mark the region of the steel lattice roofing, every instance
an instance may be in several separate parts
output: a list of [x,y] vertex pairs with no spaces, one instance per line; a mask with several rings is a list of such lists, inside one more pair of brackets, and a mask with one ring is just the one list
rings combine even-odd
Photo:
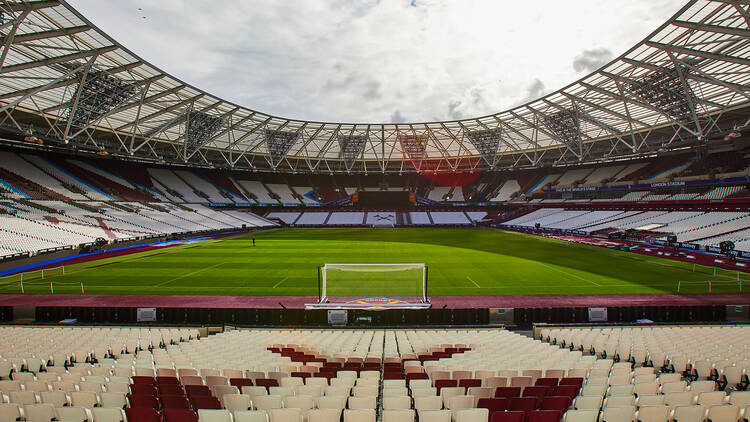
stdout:
[[568,163],[632,156],[689,140],[699,142],[722,130],[721,118],[733,113],[747,120],[750,101],[750,14],[747,0],[692,0],[646,39],[600,69],[555,92],[521,106],[487,116],[453,121],[395,124],[338,123],[291,120],[236,105],[184,83],[143,60],[102,32],[65,1],[0,2],[2,43],[0,58],[0,120],[3,128],[40,137],[48,143],[152,160],[198,165],[284,171],[408,171],[421,168],[438,171],[535,166],[549,161]]

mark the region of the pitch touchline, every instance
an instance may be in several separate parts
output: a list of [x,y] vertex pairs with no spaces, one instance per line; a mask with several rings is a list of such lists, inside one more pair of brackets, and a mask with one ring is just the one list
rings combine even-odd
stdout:
[[474,284],[477,288],[481,288],[481,286],[480,286],[472,279],[468,276],[466,278]]
[[[629,259],[646,264],[657,265],[669,268],[691,272],[689,268],[674,264],[681,263],[702,265],[694,262],[671,260],[664,257],[649,255],[633,253],[626,255],[614,253],[609,249],[594,245],[590,245],[571,241],[565,241],[560,239],[550,238],[524,234],[518,232],[495,229],[497,231],[505,233],[517,235],[524,238],[537,240],[561,246],[566,244],[577,249],[582,249],[613,257],[617,257],[625,259]],[[717,274],[714,276],[726,278],[730,280],[734,280],[733,276]],[[666,260],[669,262],[657,262],[647,259],[648,257]],[[583,246],[592,246],[592,248],[586,248]],[[715,268],[717,267],[704,266],[708,268]],[[734,271],[730,270],[725,269],[725,271]]]
[[227,263],[230,261],[226,261],[198,270],[192,272],[166,281],[158,284],[153,287],[159,287],[169,283],[175,281],[194,275],[222,265]]
[[284,278],[273,286],[274,290],[276,288],[285,281],[289,278],[288,276]]
[[540,264],[544,266],[554,270],[573,277],[580,279],[580,280],[588,282],[595,285],[599,287],[602,287],[602,285],[592,281],[576,275],[560,269],[554,267],[537,261]]

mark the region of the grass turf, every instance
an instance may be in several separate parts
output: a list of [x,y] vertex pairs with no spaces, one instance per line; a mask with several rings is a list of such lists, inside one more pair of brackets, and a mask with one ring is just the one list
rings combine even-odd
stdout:
[[[28,281],[33,275],[28,276],[24,285],[26,293],[49,293],[49,282],[53,281],[55,293],[79,293],[82,281],[88,294],[200,294],[223,295],[317,295],[317,267],[324,263],[426,263],[429,269],[428,296],[462,295],[674,293],[678,280],[697,283],[682,284],[683,293],[701,293],[707,291],[707,280],[714,280],[712,292],[737,292],[736,273],[721,272],[715,277],[707,267],[692,273],[692,264],[584,245],[572,245],[566,242],[495,230],[428,228],[356,229],[286,229],[256,233],[257,246],[253,247],[248,234],[65,266],[65,275],[53,275],[42,280]],[[351,273],[352,281],[344,289],[350,296],[399,295],[395,290],[383,291],[382,284],[358,280],[355,273]],[[11,276],[0,280],[0,293],[21,293]]]

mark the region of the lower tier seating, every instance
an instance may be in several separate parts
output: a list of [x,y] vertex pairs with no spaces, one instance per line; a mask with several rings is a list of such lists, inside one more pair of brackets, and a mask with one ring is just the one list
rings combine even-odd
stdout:
[[454,330],[234,330],[202,338],[195,329],[119,328],[39,328],[0,326],[0,334],[5,341],[0,347],[0,420],[55,421],[155,421],[374,422],[379,416],[383,421],[530,422],[636,422],[706,421],[737,422],[750,415],[747,372],[749,327],[589,328],[541,330],[541,341],[500,329]]

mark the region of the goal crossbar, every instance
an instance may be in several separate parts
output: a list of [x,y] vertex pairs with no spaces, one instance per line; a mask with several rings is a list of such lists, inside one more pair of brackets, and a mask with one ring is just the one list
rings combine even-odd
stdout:
[[[409,299],[398,299],[390,304],[395,305],[396,301],[405,305],[414,304],[430,304],[427,295],[427,283],[428,279],[427,266],[423,263],[326,263],[319,267],[319,304],[331,303],[331,297],[382,296],[405,298]],[[383,273],[397,273],[399,272],[410,272],[414,273],[391,278],[387,277]],[[341,276],[332,278],[330,274],[356,273],[360,274],[350,278]],[[336,285],[332,293],[332,282]],[[374,277],[366,277],[369,272]],[[410,287],[414,289],[404,294]],[[379,291],[381,287],[383,292]]]

